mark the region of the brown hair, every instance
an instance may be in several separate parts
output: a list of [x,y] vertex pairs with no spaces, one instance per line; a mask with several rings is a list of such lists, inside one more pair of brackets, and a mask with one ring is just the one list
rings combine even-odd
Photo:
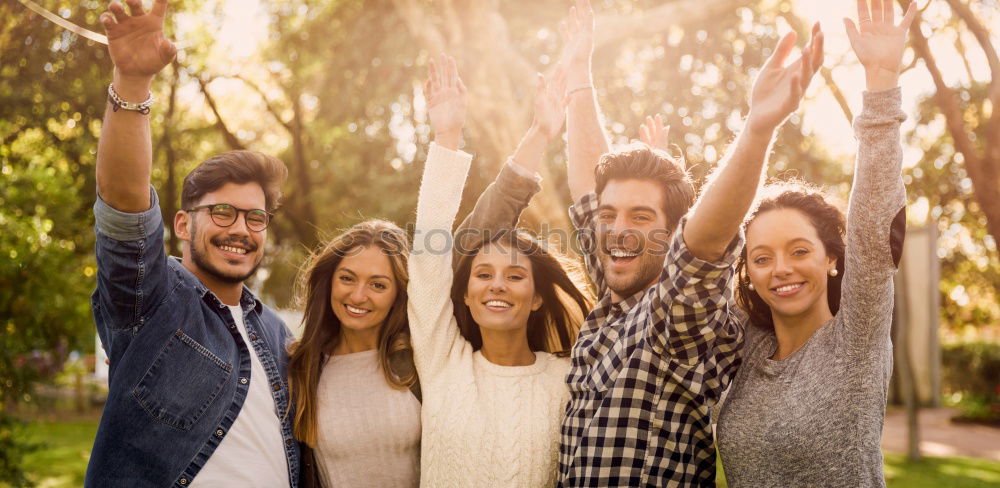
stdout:
[[596,194],[600,195],[610,181],[627,179],[650,180],[659,184],[663,192],[663,209],[667,219],[668,229],[673,229],[695,201],[695,190],[686,170],[682,159],[673,157],[663,151],[651,148],[643,143],[635,143],[621,150],[604,154],[595,169]]
[[303,333],[301,339],[289,345],[289,381],[295,407],[294,431],[295,437],[314,447],[317,437],[316,392],[326,353],[336,346],[340,337],[340,324],[331,307],[330,300],[333,273],[342,259],[360,248],[377,247],[389,258],[396,283],[397,294],[386,319],[379,331],[377,347],[379,364],[390,386],[404,390],[416,381],[415,373],[401,378],[394,375],[389,366],[389,356],[399,351],[411,349],[407,313],[407,297],[409,241],[404,231],[393,223],[381,220],[369,220],[355,225],[312,254],[303,267],[297,282],[297,295],[300,301],[304,300]]
[[193,207],[205,194],[216,190],[228,183],[244,184],[253,182],[259,184],[264,191],[267,211],[273,211],[279,207],[282,195],[281,186],[287,177],[287,168],[281,160],[256,151],[238,150],[216,155],[201,163],[186,176],[183,183],[181,198],[181,208],[185,209]]
[[582,292],[577,283],[583,283],[582,274],[578,265],[549,251],[523,230],[505,230],[496,234],[492,239],[477,247],[471,252],[461,254],[457,260],[451,294],[454,308],[454,314],[462,336],[477,350],[483,346],[481,332],[464,300],[470,278],[472,263],[476,255],[488,244],[498,243],[529,257],[532,264],[532,276],[536,292],[542,299],[542,306],[529,314],[527,332],[530,350],[563,354],[568,353],[576,339],[581,324],[588,313],[593,300]]
[[[768,211],[780,209],[793,209],[803,213],[816,230],[819,238],[828,256],[836,257],[838,276],[827,276],[827,299],[831,314],[837,314],[839,307],[844,267],[845,245],[844,236],[846,228],[845,217],[837,205],[827,200],[834,200],[826,195],[820,189],[799,180],[789,180],[767,184],[761,191],[761,195],[744,223],[745,231],[756,217]],[[737,303],[748,312],[751,324],[766,330],[773,330],[774,326],[771,309],[757,293],[749,288],[750,283],[747,268],[747,249],[745,245],[736,264],[737,288],[736,293]]]

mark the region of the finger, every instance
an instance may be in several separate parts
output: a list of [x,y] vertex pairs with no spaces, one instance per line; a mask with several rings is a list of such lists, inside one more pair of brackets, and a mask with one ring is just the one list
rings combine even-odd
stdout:
[[157,48],[162,62],[166,64],[171,62],[175,57],[177,52],[177,48],[173,43],[166,39],[162,39],[158,45]]
[[586,18],[593,18],[593,9],[590,0],[577,0],[577,4],[581,6],[580,9]]
[[151,14],[159,16],[164,16],[167,10],[167,0],[155,0],[154,4],[151,10]]
[[129,11],[132,16],[140,16],[145,14],[142,4],[141,0],[124,0],[129,8]]
[[118,25],[113,14],[109,12],[105,12],[100,15],[99,19],[105,30],[109,36],[113,36],[117,29]]
[[807,48],[803,53],[800,74],[800,83],[803,91],[807,88],[812,78],[814,72],[812,66],[812,56],[811,49]]
[[457,63],[454,57],[449,57],[449,59],[451,70],[451,78],[450,76],[451,87],[458,89],[457,88],[460,81],[460,76],[457,67]]
[[121,3],[116,1],[111,3],[108,7],[112,14],[114,14],[115,18],[118,23],[122,23],[128,19],[128,15],[126,13],[124,8]]
[[794,46],[797,36],[794,31],[791,31],[782,37],[771,56],[766,62],[763,69],[770,69],[782,67],[786,58]]
[[908,6],[900,25],[904,30],[908,30],[913,22],[915,18],[917,13],[916,2],[912,1]]
[[430,77],[428,77],[423,84],[424,95],[425,99],[429,102],[431,98],[432,94],[432,82]]
[[437,83],[438,78],[437,67],[434,59],[430,59],[428,65],[428,80],[430,83],[429,87],[433,88],[435,83]]
[[867,0],[857,0],[858,21],[860,25],[871,21],[871,16],[868,7]]
[[814,74],[823,67],[824,53],[825,35],[821,32],[819,32],[816,37],[816,43],[813,49],[813,55],[812,66]]
[[843,19],[847,36],[852,47],[853,50],[859,33],[857,28],[853,21],[847,18]]
[[883,13],[882,0],[871,0],[870,12],[871,10],[871,19],[873,23],[881,23],[883,20]]
[[574,35],[579,31],[580,27],[580,23],[575,5],[574,7],[571,7],[568,18],[570,30]]
[[649,130],[646,125],[640,125],[640,140],[648,145],[652,145],[652,138]]
[[883,5],[883,21],[887,23],[888,25],[893,26],[895,25],[894,20],[894,8],[892,0],[884,0]]
[[460,77],[457,84],[459,92],[463,95],[465,95],[467,91],[466,87]]
[[657,117],[660,121],[662,128],[662,139],[665,143],[669,140],[670,126],[662,126],[662,120],[658,114]]
[[654,118],[657,127],[661,130],[668,130],[668,129],[664,124],[662,116],[660,114],[656,114]]

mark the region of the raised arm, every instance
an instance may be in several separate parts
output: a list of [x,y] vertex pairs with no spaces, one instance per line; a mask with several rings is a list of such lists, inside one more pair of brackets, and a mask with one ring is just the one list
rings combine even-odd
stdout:
[[786,67],[784,63],[795,44],[796,36],[794,32],[785,35],[758,75],[752,87],[749,113],[742,132],[704,188],[683,231],[683,237],[688,248],[695,257],[709,261],[721,259],[738,231],[761,182],[772,140],[777,129],[797,107],[811,79],[822,63],[823,36],[818,23],[813,28],[811,42],[803,49],[801,57]]
[[568,180],[571,196],[575,202],[595,189],[595,179],[594,170],[601,156],[609,151],[610,146],[608,138],[601,124],[601,118],[593,83],[591,66],[594,46],[594,14],[589,0],[576,0],[567,20],[561,27],[564,40],[564,50],[561,57],[567,65],[567,95],[569,99],[567,114],[567,166]]
[[456,231],[456,240],[459,252],[468,252],[478,247],[484,239],[488,239],[500,232],[516,228],[520,215],[527,206],[532,196],[540,190],[538,171],[549,143],[561,132],[565,116],[565,69],[560,65],[547,77],[539,74],[534,102],[534,112],[532,124],[519,143],[513,155],[504,166],[496,178],[479,197],[474,208]]
[[892,277],[900,258],[905,230],[905,191],[901,175],[902,153],[899,130],[905,115],[901,109],[901,96],[898,81],[907,32],[916,15],[916,9],[912,2],[898,27],[894,22],[894,9],[892,0],[873,0],[870,11],[864,0],[858,0],[859,27],[845,18],[845,26],[852,47],[865,70],[867,85],[863,98],[863,110],[853,123],[859,147],[847,218],[847,241],[840,313],[847,315],[844,324],[853,331],[846,336],[855,339],[859,354],[866,354],[870,347],[881,347],[888,343],[890,336],[893,289]]
[[[176,48],[163,34],[164,17],[167,9],[167,0],[156,0],[148,14],[144,11],[141,0],[126,0],[129,12],[117,1],[110,3],[109,12],[102,13],[100,19],[107,33],[110,56],[114,66],[112,87],[122,101],[137,104],[148,99],[153,77],[175,58]],[[133,213],[148,210],[151,204],[149,188],[152,158],[150,127],[148,114],[116,107],[110,102],[105,113],[97,153],[96,176],[99,194],[104,201],[116,210]]]
[[424,169],[418,200],[412,252],[408,261],[410,279],[408,286],[408,316],[415,363],[419,376],[429,379],[443,369],[449,360],[471,351],[471,346],[462,339],[455,320],[450,296],[453,279],[451,228],[455,220],[471,159],[470,155],[457,150],[466,113],[466,89],[458,75],[454,60],[442,54],[437,63],[432,61],[430,77],[425,85],[430,123],[435,136]]

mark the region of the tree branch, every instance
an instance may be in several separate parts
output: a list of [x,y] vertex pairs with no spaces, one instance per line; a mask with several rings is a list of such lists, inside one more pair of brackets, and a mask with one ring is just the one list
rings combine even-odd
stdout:
[[[956,93],[944,82],[942,74],[930,49],[927,39],[922,33],[919,19],[910,26],[911,44],[915,54],[923,60],[936,88],[934,98],[946,121],[946,127],[953,140],[956,150],[963,155],[966,170],[973,183],[975,199],[986,216],[988,232],[1000,243],[1000,181],[997,168],[990,162],[995,159],[990,156],[990,151],[996,151],[996,146],[987,148],[987,158],[979,154],[975,143],[964,121],[964,115]],[[911,0],[897,0],[905,9]],[[990,123],[998,120],[995,108]]]
[[199,76],[193,76],[199,84],[202,93],[205,99],[216,119],[215,127],[219,130],[227,144],[232,150],[244,150],[246,148],[232,132],[227,127],[218,109],[216,102],[207,89],[207,82]]

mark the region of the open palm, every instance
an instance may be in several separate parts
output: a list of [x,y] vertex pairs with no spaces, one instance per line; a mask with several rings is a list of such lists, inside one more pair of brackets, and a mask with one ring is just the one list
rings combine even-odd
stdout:
[[534,103],[534,117],[533,124],[550,141],[559,135],[565,120],[566,98],[565,92],[566,82],[565,68],[560,65],[547,77],[539,74]]
[[457,66],[454,58],[441,54],[437,62],[431,60],[429,77],[425,84],[425,91],[428,101],[428,116],[432,131],[436,134],[449,134],[460,133],[465,123],[467,104],[466,89],[458,73]]
[[110,3],[109,12],[103,13],[100,19],[107,33],[110,57],[115,67],[121,74],[129,76],[153,76],[174,59],[176,48],[164,35],[163,30],[164,19],[167,7],[167,0],[156,0],[150,12],[145,12],[142,7],[141,0],[127,0],[130,13],[126,13],[125,9],[120,2]]
[[870,10],[865,0],[857,0],[859,26],[849,19],[844,19],[847,34],[853,50],[869,75],[874,75],[880,72],[896,75],[900,71],[905,45],[906,33],[915,18],[916,12],[915,2],[911,2],[899,25],[894,24],[894,6],[892,0],[871,0]]
[[794,46],[797,35],[793,32],[786,34],[779,42],[774,52],[762,68],[753,85],[750,102],[749,128],[754,131],[767,132],[773,131],[798,107],[804,93],[814,75],[822,64],[823,56],[823,35],[817,23],[813,28],[811,40],[797,60],[784,67],[784,62]]

